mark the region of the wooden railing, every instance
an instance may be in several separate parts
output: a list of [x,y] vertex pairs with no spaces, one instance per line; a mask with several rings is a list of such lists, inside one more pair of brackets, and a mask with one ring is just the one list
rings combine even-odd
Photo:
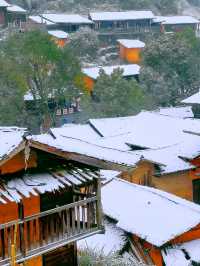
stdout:
[[12,260],[15,255],[15,261],[19,263],[32,257],[40,255],[77,240],[101,231],[102,230],[101,219],[99,212],[98,200],[97,196],[69,204],[34,215],[23,219],[0,225],[0,265],[10,265],[11,258]]

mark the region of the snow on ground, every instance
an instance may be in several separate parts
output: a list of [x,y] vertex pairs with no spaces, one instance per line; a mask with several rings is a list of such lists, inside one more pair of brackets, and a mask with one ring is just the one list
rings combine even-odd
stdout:
[[79,250],[83,250],[88,248],[92,250],[98,251],[101,253],[105,253],[103,254],[108,255],[115,252],[120,252],[126,242],[126,237],[124,231],[117,227],[116,225],[105,220],[105,233],[103,234],[97,234],[82,240],[78,241],[77,245]]

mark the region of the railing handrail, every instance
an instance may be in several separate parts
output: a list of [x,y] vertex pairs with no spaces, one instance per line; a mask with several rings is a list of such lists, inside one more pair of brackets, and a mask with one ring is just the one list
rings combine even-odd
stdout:
[[89,203],[97,201],[97,197],[95,196],[84,200],[79,201],[68,204],[52,209],[39,213],[29,216],[25,217],[24,219],[20,219],[3,224],[0,225],[0,230],[8,227],[13,226],[17,223],[19,225],[32,220],[53,214],[78,206],[81,206],[86,204]]

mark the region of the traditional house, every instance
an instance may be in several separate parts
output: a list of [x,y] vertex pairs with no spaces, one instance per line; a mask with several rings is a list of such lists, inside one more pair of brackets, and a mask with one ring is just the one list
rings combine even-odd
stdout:
[[81,163],[76,160],[67,158],[67,153],[49,147],[45,150],[44,145],[38,145],[30,140],[25,139],[24,134],[24,129],[0,127],[0,174],[1,178],[0,193],[0,265],[5,265],[26,262],[26,265],[77,265],[76,248],[76,241],[78,240],[97,233],[101,233],[103,229],[101,217],[100,186],[98,168]]
[[[189,265],[193,262],[200,263],[200,207],[193,203],[180,198],[168,193],[155,189],[133,184],[118,178],[115,178],[102,187],[102,202],[104,214],[115,221],[115,227],[129,234],[129,238],[131,243],[130,250],[133,256],[138,259],[138,264],[142,262],[147,265],[164,266],[178,266]],[[116,237],[116,229],[114,235],[110,241],[114,247]],[[120,243],[123,243],[121,234]],[[180,256],[177,257],[173,256],[176,254]]]
[[151,25],[153,21],[154,15],[151,11],[122,11],[120,12],[93,12],[89,14],[89,19],[91,19],[94,23],[96,31],[97,30],[101,33],[105,32],[109,34],[115,34],[115,33],[120,31],[141,32],[147,32],[151,31]]
[[106,75],[111,75],[115,70],[119,69],[123,71],[122,76],[127,79],[134,78],[138,81],[139,80],[140,66],[136,64],[131,64],[129,65],[120,65],[101,67],[97,67],[83,68],[82,71],[84,75],[84,84],[86,89],[90,92],[92,92],[94,85],[96,81],[100,75],[101,71],[104,71]]
[[[174,194],[189,200],[193,200],[197,203],[200,203],[199,196],[199,161],[200,121],[197,119],[172,117],[172,114],[168,115],[162,115],[157,112],[142,112],[135,116],[118,118],[96,119],[90,119],[89,124],[102,136],[101,145],[107,145],[107,146],[125,150],[141,156],[148,161],[138,163],[136,168],[131,171],[122,173],[121,176],[128,181],[135,183],[154,187]],[[150,163],[155,162],[161,166]]]
[[145,47],[145,43],[138,40],[120,39],[118,40],[119,46],[119,51],[120,57],[121,59],[126,61],[130,63],[139,64],[141,61],[141,52],[144,47]]
[[54,40],[58,47],[62,47],[60,48],[64,47],[69,40],[68,38],[69,38],[68,32],[67,34],[66,32],[59,30],[50,30],[52,31],[48,31],[49,35],[52,36],[53,41]]
[[93,26],[93,22],[90,20],[86,18],[76,14],[43,14],[40,16],[46,20],[47,20],[56,24],[56,29],[62,30],[66,32],[74,32],[81,28],[82,27],[87,27],[92,28]]
[[30,16],[29,15],[28,20],[27,22],[29,30],[31,28],[42,28],[42,27],[46,29],[50,29],[55,27],[56,24],[41,17],[41,16],[36,15],[34,16]]
[[185,99],[180,102],[187,105],[189,105],[187,104],[192,105],[192,108],[195,118],[200,118],[200,91],[196,93]]
[[19,6],[15,5],[12,5],[7,7],[7,21],[8,25],[9,25],[22,28],[27,20],[27,11]]
[[0,0],[0,26],[5,26],[7,22],[6,16],[7,12],[7,7],[11,5],[9,4],[4,0]]
[[196,18],[189,16],[170,16],[166,17],[162,16],[157,16],[154,20],[154,24],[160,26],[160,31],[165,33],[170,32],[178,32],[183,30],[187,28],[189,28],[195,31],[199,28],[199,22]]

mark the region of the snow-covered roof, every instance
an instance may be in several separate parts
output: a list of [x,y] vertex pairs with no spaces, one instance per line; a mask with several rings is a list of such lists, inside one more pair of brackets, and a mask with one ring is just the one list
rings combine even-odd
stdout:
[[177,118],[194,118],[194,113],[193,115],[192,107],[190,106],[182,106],[178,107],[170,107],[160,108],[157,110],[155,111],[162,115],[164,115]]
[[153,15],[152,11],[122,11],[120,12],[91,12],[90,15],[92,21],[109,21],[126,20],[131,20],[148,19],[153,19],[154,17],[154,13]]
[[[116,225],[125,231],[136,235],[154,245],[159,247],[163,245],[176,237],[181,235],[198,225],[200,222],[200,206],[188,201],[168,193],[152,188],[138,185],[116,178],[102,187],[102,202],[104,214],[114,219],[118,222]],[[169,218],[173,216],[173,220]]]
[[4,0],[0,0],[0,7],[7,7],[11,5]]
[[100,135],[88,124],[66,124],[59,128],[51,128],[50,130],[53,135],[57,138],[60,136],[63,137],[69,137],[76,138],[82,140],[89,140],[87,141],[95,140],[100,138]]
[[63,31],[59,30],[52,30],[47,32],[54,37],[58,38],[59,39],[65,39],[69,37],[69,34]]
[[103,161],[120,165],[131,167],[135,166],[141,159],[141,156],[139,156],[130,152],[117,150],[118,149],[109,148],[98,145],[99,144],[90,143],[89,140],[87,141],[82,140],[71,137],[64,137],[60,136],[56,138],[48,134],[41,134],[43,135],[38,135],[29,137],[30,140],[35,142],[39,144],[43,144],[68,153],[73,153]]
[[56,24],[52,22],[45,19],[40,16],[36,16],[38,15],[34,16],[29,16],[29,19],[36,23],[41,24],[52,25]]
[[107,255],[111,255],[111,254],[116,252],[120,252],[126,243],[126,237],[124,231],[118,227],[116,225],[105,220],[104,223],[105,229],[105,233],[103,234],[97,234],[82,240],[78,241],[77,244],[78,250],[84,250],[90,248],[88,249],[93,250],[96,252],[101,252],[101,254]]
[[9,201],[15,202],[19,202],[23,197],[29,197],[32,195],[37,195],[42,194],[46,192],[54,192],[61,189],[66,188],[64,187],[80,186],[88,182],[88,180],[92,181],[93,179],[98,178],[98,174],[95,172],[85,168],[80,169],[76,167],[66,168],[61,168],[58,170],[52,170],[52,169],[47,172],[43,173],[31,174],[26,174],[20,178],[13,178],[12,180],[8,181],[5,180],[1,182],[0,195],[0,203],[6,204]]
[[7,7],[7,11],[12,12],[26,13],[27,11],[21,7],[17,5],[12,5]]
[[47,14],[42,14],[42,17],[52,22],[56,23],[73,24],[90,24],[94,23],[90,20],[84,17],[77,14],[62,14],[51,13]]
[[154,22],[158,22],[163,24],[165,25],[184,24],[197,24],[200,22],[197,19],[191,16],[156,16],[154,20]]
[[145,47],[145,43],[139,40],[127,39],[118,39],[117,41],[122,45],[127,48],[143,48]]
[[200,91],[198,91],[198,92],[185,99],[181,101],[182,103],[191,104],[200,104]]
[[8,157],[10,153],[11,153],[16,149],[22,144],[24,143],[23,134],[24,136],[25,130],[26,129],[15,127],[0,127],[0,161]]
[[171,247],[163,249],[162,251],[162,255],[166,266],[189,266],[193,265],[192,262],[200,263],[200,239],[195,240],[191,241],[179,245],[175,245]]
[[127,65],[117,65],[113,66],[97,67],[83,68],[82,71],[84,74],[91,78],[96,80],[99,76],[100,72],[100,70],[103,70],[107,75],[111,75],[114,71],[114,70],[119,69],[123,71],[123,74],[121,74],[125,77],[128,76],[132,76],[139,75],[140,71],[140,66],[136,64],[131,64]]
[[105,184],[110,181],[115,177],[118,177],[119,176],[121,172],[117,171],[109,170],[100,170],[100,176],[102,184]]

